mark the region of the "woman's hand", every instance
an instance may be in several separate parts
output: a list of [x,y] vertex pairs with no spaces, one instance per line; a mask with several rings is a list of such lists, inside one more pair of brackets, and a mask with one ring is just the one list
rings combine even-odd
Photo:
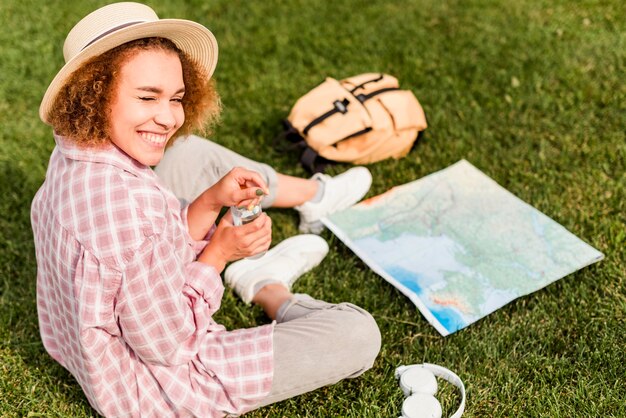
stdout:
[[269,194],[269,190],[267,185],[263,178],[259,173],[240,167],[235,167],[223,177],[215,184],[205,191],[201,197],[205,201],[208,206],[213,208],[217,207],[232,206],[247,206],[259,204],[263,195]]
[[187,217],[189,232],[193,239],[200,240],[204,238],[216,220],[223,206],[246,206],[259,204],[263,195],[269,194],[269,190],[262,176],[256,172],[239,167],[234,168],[215,184],[204,192],[188,206]]
[[223,270],[227,262],[233,261],[260,253],[267,250],[271,243],[271,220],[264,212],[253,221],[247,224],[239,226],[233,225],[231,212],[227,212],[222,218],[208,244],[198,258],[198,261],[214,266],[220,272]]

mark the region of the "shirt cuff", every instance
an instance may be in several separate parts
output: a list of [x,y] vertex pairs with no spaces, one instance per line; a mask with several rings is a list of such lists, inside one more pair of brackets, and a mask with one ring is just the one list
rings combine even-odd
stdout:
[[200,297],[207,302],[210,308],[211,314],[218,310],[220,305],[224,290],[224,286],[220,275],[214,267],[200,262],[193,262],[187,266],[187,276],[186,285],[190,288]]

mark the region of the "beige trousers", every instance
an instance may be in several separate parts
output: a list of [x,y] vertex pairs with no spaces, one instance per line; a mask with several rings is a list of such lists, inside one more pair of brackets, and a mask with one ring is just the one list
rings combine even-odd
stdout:
[[338,382],[343,379],[356,377],[372,367],[381,345],[381,337],[377,324],[370,314],[358,306],[348,303],[333,304],[313,299],[306,295],[297,295],[290,301],[285,303],[280,309],[274,333],[274,376],[270,394],[259,406],[264,406]]

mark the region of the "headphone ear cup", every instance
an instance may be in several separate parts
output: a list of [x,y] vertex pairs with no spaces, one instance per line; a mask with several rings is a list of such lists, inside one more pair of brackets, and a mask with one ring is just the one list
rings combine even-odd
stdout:
[[402,407],[402,418],[442,418],[442,408],[438,400],[432,395],[421,393],[415,393],[404,400]]
[[417,393],[422,393],[430,395],[435,395],[438,389],[436,377],[430,370],[420,366],[414,366],[409,368],[401,375],[399,384],[405,396],[408,396]]

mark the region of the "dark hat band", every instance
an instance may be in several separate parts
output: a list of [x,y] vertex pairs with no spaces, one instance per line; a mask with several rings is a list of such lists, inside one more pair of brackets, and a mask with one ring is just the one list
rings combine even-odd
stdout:
[[135,22],[131,22],[120,25],[109,30],[101,34],[97,37],[92,40],[81,49],[81,51],[83,50],[95,42],[108,35],[114,32],[133,25],[141,23],[145,23],[147,21],[137,21]]

